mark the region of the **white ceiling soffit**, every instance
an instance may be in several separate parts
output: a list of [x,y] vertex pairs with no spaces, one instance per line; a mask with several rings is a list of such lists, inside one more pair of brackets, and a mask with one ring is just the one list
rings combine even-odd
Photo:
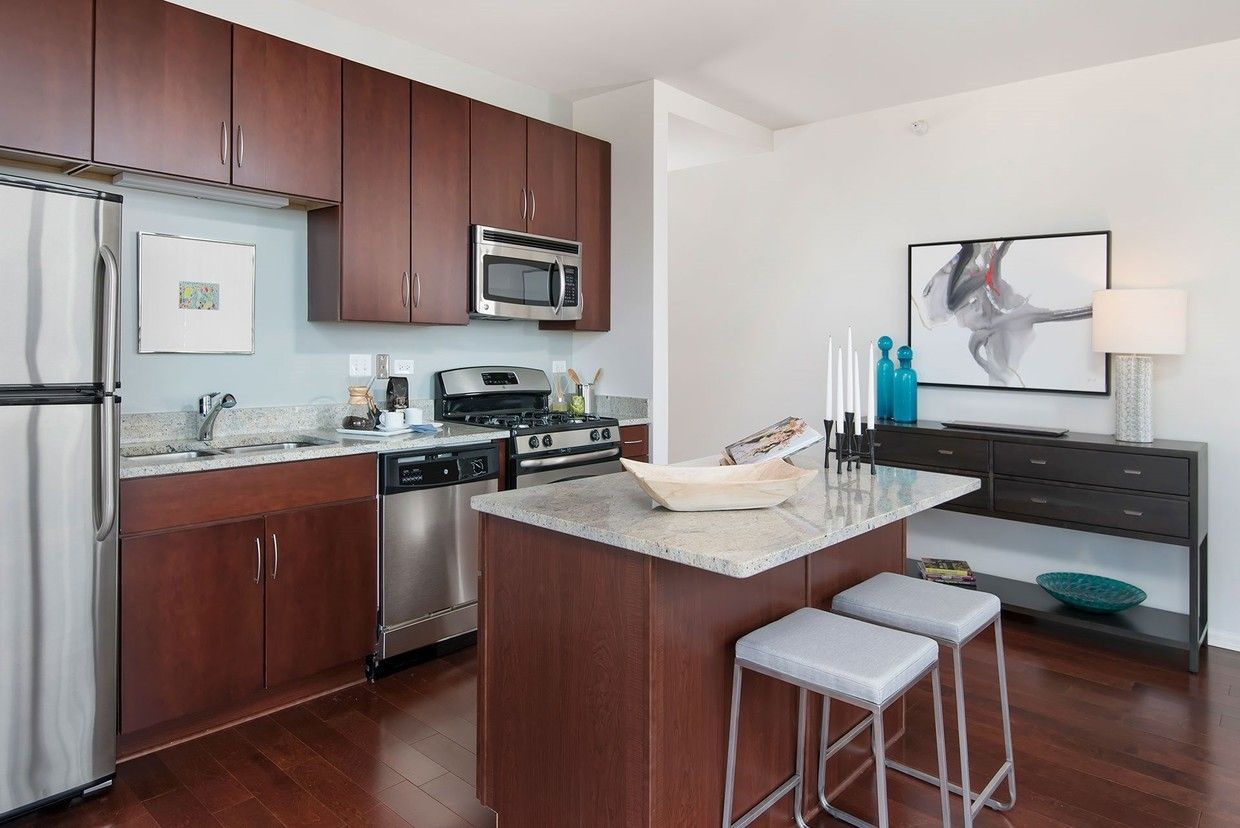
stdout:
[[425,0],[299,0],[305,3],[567,98],[654,78],[773,129],[1240,37],[1240,0],[776,0],[629,0],[624,3],[590,0],[458,0],[448,3]]

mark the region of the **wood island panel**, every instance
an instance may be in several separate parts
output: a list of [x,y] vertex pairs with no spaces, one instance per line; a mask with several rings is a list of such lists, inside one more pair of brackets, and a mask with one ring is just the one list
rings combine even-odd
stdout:
[[[700,826],[720,823],[734,645],[739,636],[806,605],[829,607],[831,596],[881,571],[903,571],[906,525],[899,521],[746,579],[734,578],[483,513],[480,530],[482,563],[479,682],[479,796],[506,824],[552,826]],[[795,688],[748,672],[743,687],[735,814],[743,813],[793,772],[795,757]],[[860,739],[856,747],[833,760],[828,779],[832,788],[857,777],[870,760]],[[787,797],[753,825],[792,825],[792,801]],[[842,732],[852,718],[836,703],[832,730]],[[891,731],[898,735],[903,708],[889,711]],[[818,716],[812,712],[808,750],[814,754]],[[811,696],[811,711],[820,706],[820,697]]]

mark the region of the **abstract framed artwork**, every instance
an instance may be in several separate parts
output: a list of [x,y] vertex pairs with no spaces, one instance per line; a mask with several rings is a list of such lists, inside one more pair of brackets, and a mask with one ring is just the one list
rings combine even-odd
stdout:
[[227,242],[145,232],[138,234],[138,353],[254,354],[255,275],[255,246],[249,243]]
[[1092,351],[1092,293],[1110,287],[1110,231],[1032,236],[1015,236],[908,245],[909,308],[908,336],[920,385],[1103,395],[1110,394],[1109,355]]

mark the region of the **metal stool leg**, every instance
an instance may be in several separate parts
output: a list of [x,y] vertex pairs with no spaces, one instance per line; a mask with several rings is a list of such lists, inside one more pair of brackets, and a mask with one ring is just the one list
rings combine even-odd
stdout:
[[884,725],[882,712],[873,715],[872,726],[872,747],[874,758],[875,781],[877,800],[878,828],[889,828],[889,821],[887,797]]
[[795,774],[797,783],[793,790],[794,802],[794,814],[796,825],[800,828],[809,828],[803,817],[805,744],[806,738],[806,712],[808,691],[802,687],[798,694],[798,709],[796,769]]
[[951,825],[950,812],[949,786],[946,753],[945,727],[943,718],[940,673],[938,666],[933,669],[932,677],[936,743],[942,816],[942,820],[945,827]]
[[964,804],[964,817],[963,824],[965,828],[971,828],[973,816],[972,801],[972,790],[970,784],[967,734],[961,648],[953,645],[952,647],[955,691],[961,772],[961,794]]
[[1002,721],[1005,743],[1005,755],[1009,797],[1007,803],[987,802],[1000,810],[1010,810],[1016,802],[1016,789],[1014,765],[1014,755],[1011,731],[1011,725],[1005,662],[1005,656],[1000,618],[995,618],[995,634],[996,656]]
[[729,828],[732,824],[731,817],[733,804],[734,784],[738,731],[740,700],[742,680],[742,668],[738,665],[734,665],[729,732],[729,736],[726,766],[726,775],[722,824],[722,828]]

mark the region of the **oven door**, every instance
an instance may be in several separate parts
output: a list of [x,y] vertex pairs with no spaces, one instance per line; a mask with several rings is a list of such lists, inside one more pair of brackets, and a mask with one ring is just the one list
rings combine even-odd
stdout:
[[525,488],[533,486],[616,473],[624,470],[619,460],[620,452],[618,446],[605,450],[561,457],[519,459],[514,461],[517,465],[515,488]]
[[473,310],[475,315],[487,317],[561,321],[581,320],[583,307],[579,281],[580,256],[525,247],[485,242],[474,242]]

